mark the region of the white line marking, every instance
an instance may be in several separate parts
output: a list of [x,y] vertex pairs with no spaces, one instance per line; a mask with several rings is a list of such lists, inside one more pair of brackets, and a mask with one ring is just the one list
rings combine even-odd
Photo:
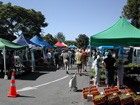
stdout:
[[70,76],[68,75],[66,76],[65,76],[56,80],[46,83],[42,84],[32,87],[26,87],[19,90],[17,90],[17,92],[22,91],[26,91],[36,89],[43,86],[56,82],[64,79]]

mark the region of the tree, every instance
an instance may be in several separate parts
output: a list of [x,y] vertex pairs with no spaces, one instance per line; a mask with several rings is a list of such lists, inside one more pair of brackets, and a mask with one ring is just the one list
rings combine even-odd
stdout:
[[77,41],[72,41],[68,40],[64,42],[69,46],[70,45],[76,45],[77,47],[76,42]]
[[65,37],[63,33],[62,32],[58,32],[56,36],[55,37],[58,41],[63,42],[65,42]]
[[137,28],[139,28],[140,30],[140,0],[127,0],[127,5],[126,5],[123,7],[122,16],[128,19],[131,19],[131,24]]
[[77,42],[77,46],[78,48],[82,48],[85,49],[89,43],[89,38],[84,34],[80,34],[76,40]]
[[[0,29],[3,31],[0,31],[0,35],[7,35],[7,38],[11,37],[9,36],[13,37],[21,35],[21,34],[27,37],[27,38],[31,38],[35,35],[39,35],[39,37],[42,30],[41,29],[42,27],[46,27],[48,24],[44,22],[45,20],[44,14],[43,16],[41,12],[36,12],[35,10],[31,9],[27,9],[17,6],[12,6],[11,3],[5,4],[0,3],[0,24],[1,22]],[[8,39],[11,40],[13,39]]]
[[52,36],[52,35],[48,33],[44,38],[43,36],[44,41],[52,45],[55,45],[53,44],[57,43],[57,39]]

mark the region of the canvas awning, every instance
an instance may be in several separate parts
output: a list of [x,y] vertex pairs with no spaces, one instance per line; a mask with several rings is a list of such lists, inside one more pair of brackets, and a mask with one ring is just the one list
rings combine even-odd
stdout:
[[0,38],[0,50],[3,50],[5,48],[7,50],[16,50],[25,49],[26,47],[27,46],[20,45],[7,40]]
[[69,46],[67,45],[66,45],[63,41],[62,44],[66,46],[67,47]]
[[69,45],[68,48],[77,48],[75,46],[71,45]]
[[55,45],[56,46],[62,47],[66,47],[67,46],[63,45],[59,40]]
[[93,45],[96,46],[131,46],[129,45],[134,46],[139,46],[140,44],[140,30],[131,25],[123,16],[122,18],[118,20],[115,24],[106,30],[97,34],[94,35],[90,37],[90,45],[93,46]]
[[44,41],[39,37],[37,35],[35,36],[31,39],[29,40],[31,41],[36,44],[37,44],[46,48],[52,48],[52,45],[51,45]]
[[23,35],[21,35],[21,36],[14,40],[12,42],[22,45],[30,47],[30,45],[34,46],[39,47],[39,45],[34,43],[28,39]]
[[8,76],[6,74],[6,50],[19,50],[27,48],[25,47],[27,46],[23,46],[12,42],[4,39],[0,38],[0,50],[3,50],[4,66],[5,74],[4,79],[8,79]]

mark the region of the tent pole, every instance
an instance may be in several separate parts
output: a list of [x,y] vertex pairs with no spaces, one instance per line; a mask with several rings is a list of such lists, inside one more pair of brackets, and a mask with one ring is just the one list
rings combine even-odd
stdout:
[[45,51],[44,47],[42,51],[43,51],[43,52],[44,64],[45,62],[45,53],[44,49]]
[[92,100],[92,96],[94,95],[90,94],[90,83],[91,71],[92,60],[91,53],[91,45],[90,47],[90,58],[89,62],[90,60],[89,64],[90,62],[89,75],[89,93],[87,97],[87,101],[91,101]]
[[26,46],[26,60],[29,61],[28,56],[28,48]]
[[32,72],[36,71],[35,70],[35,65],[34,52],[32,48],[31,50],[32,62]]
[[4,63],[4,68],[5,74],[4,79],[7,80],[8,78],[8,76],[6,74],[6,51],[5,46],[3,50]]

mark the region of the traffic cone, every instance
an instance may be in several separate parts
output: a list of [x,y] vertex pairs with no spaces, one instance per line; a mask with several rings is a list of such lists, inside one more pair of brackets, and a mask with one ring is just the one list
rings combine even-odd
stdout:
[[16,97],[20,95],[16,93],[16,88],[15,83],[14,72],[12,72],[11,82],[10,91],[9,95],[6,96],[11,97]]

